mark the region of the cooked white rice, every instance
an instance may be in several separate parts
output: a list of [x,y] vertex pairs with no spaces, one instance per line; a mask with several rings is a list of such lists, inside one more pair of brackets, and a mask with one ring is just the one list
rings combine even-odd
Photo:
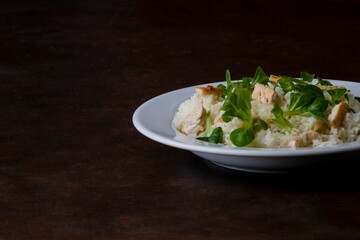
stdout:
[[[308,117],[297,115],[292,116],[288,119],[294,128],[290,131],[285,131],[273,123],[273,117],[272,110],[275,105],[262,103],[256,100],[252,100],[251,105],[251,111],[253,118],[260,118],[268,124],[268,129],[257,132],[253,141],[247,147],[275,148],[288,148],[311,147],[323,147],[356,141],[360,141],[360,103],[348,92],[349,103],[348,104],[353,111],[348,111],[340,127],[328,126],[327,131],[321,132],[314,131],[319,120],[314,117]],[[213,128],[221,127],[223,132],[224,145],[234,146],[230,139],[230,133],[234,130],[244,125],[241,119],[235,117],[227,123],[222,120],[223,111],[221,109],[224,99],[215,94],[203,95],[196,92],[192,97],[181,104],[173,120],[173,126],[179,131],[184,133],[183,129],[186,122],[192,115],[196,109],[203,108],[202,114],[210,113],[210,118],[213,124]],[[282,100],[281,109],[285,111],[289,102],[289,94],[285,94],[280,87],[276,91],[277,98]],[[194,138],[201,135],[205,128],[205,122],[200,120],[195,123],[193,132],[188,135]],[[325,113],[329,115],[332,107],[330,105]],[[324,93],[327,100],[332,97],[328,94]]]

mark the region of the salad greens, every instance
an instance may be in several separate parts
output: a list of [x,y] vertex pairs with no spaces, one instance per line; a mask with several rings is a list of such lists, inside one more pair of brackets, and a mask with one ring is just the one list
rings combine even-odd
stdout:
[[328,101],[326,100],[322,90],[318,87],[310,84],[302,85],[297,88],[297,89],[290,93],[290,102],[287,111],[283,114],[288,117],[294,115],[312,116],[326,120],[326,117],[324,113],[328,106]]
[[341,102],[344,98],[345,96],[345,100],[348,101],[348,99],[346,93],[350,91],[344,88],[338,88],[336,89],[330,89],[324,90],[331,95],[332,99],[333,100],[329,103],[332,105],[335,105]]
[[[285,76],[280,76],[276,82],[271,82],[274,88],[280,88],[287,94],[289,94],[289,103],[287,109],[283,111],[277,102],[274,103],[274,107],[272,111],[273,117],[272,122],[285,131],[290,131],[294,128],[289,121],[292,116],[297,115],[308,117],[314,117],[322,120],[327,121],[325,113],[329,105],[333,106],[343,101],[348,101],[347,94],[349,90],[342,88],[333,87],[329,81],[319,78],[315,79],[315,74],[311,74],[306,72],[300,72],[300,78],[296,78]],[[230,139],[234,145],[241,147],[247,145],[253,141],[257,132],[268,128],[268,124],[260,118],[254,118],[251,113],[251,109],[252,93],[257,83],[267,85],[271,81],[261,67],[257,67],[254,77],[244,77],[238,81],[232,81],[230,71],[226,69],[225,77],[227,86],[221,84],[217,87],[224,89],[222,96],[225,100],[221,108],[223,112],[222,117],[223,122],[229,122],[234,118],[239,118],[243,122],[242,126],[234,130],[230,134]],[[206,123],[206,131],[197,139],[213,143],[223,143],[223,133],[221,127],[213,129],[211,120],[208,112]],[[328,93],[331,97],[331,101],[326,99],[324,93]],[[313,79],[317,80],[315,85]]]
[[247,77],[243,78],[242,81],[235,82],[231,81],[230,71],[228,69],[226,72],[226,80],[227,84],[226,91],[227,95],[225,99],[224,103],[221,109],[224,111],[222,118],[225,122],[231,121],[233,117],[237,117],[243,121],[243,126],[234,130],[230,135],[230,138],[233,144],[237,146],[243,146],[247,145],[252,142],[255,137],[255,133],[263,129],[267,129],[267,124],[263,120],[259,119],[253,119],[251,112],[251,95],[253,90],[256,83],[266,84],[270,81],[268,77],[260,67],[258,67],[253,78]]

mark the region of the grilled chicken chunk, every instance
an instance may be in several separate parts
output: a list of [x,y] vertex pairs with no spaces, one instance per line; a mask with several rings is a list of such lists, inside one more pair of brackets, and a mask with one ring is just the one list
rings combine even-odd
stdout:
[[278,80],[282,77],[275,75],[270,75],[269,79],[271,83],[275,83],[274,84],[278,82]]
[[334,106],[329,116],[328,115],[328,119],[331,125],[337,128],[340,127],[340,126],[345,118],[347,111],[348,113],[349,108],[348,104],[343,101],[338,104]]
[[195,89],[196,93],[200,94],[201,95],[208,95],[213,94],[218,95],[222,93],[223,91],[223,89],[216,87],[210,86],[206,86],[208,87],[196,87]]
[[270,104],[274,103],[276,98],[276,94],[274,90],[269,87],[259,83],[256,83],[252,95],[252,99],[256,100],[262,103]]

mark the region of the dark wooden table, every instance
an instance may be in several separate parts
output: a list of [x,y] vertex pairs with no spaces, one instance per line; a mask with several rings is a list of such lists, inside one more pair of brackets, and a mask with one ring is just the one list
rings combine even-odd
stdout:
[[258,65],[267,72],[295,76],[305,70],[324,78],[360,81],[360,1],[300,1],[291,4],[286,1],[271,1],[267,2],[239,0],[210,1],[172,0],[147,1],[143,0],[69,1],[0,1],[0,239],[287,239],[360,239],[360,188],[359,179],[360,165],[356,160],[344,157],[335,164],[324,165],[298,173],[282,175],[249,174],[222,169],[214,166],[188,152],[162,145],[146,138],[135,130],[131,118],[136,108],[148,99],[166,92],[187,86],[223,80],[225,69],[231,69],[233,78],[252,75]]

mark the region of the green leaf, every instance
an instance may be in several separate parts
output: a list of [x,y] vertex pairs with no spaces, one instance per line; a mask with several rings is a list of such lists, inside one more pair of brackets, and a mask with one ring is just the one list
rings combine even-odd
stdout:
[[294,92],[290,94],[290,102],[288,108],[289,112],[301,109],[301,108],[305,107],[313,102],[317,97],[324,98],[324,97],[323,93],[321,89],[313,85],[307,85],[302,88],[302,92]]
[[316,96],[322,97],[323,95],[323,94],[322,90],[318,87],[314,85],[308,85],[304,86],[302,90],[304,94],[306,94]]
[[295,92],[290,94],[290,101],[287,112],[291,112],[294,111],[299,110],[305,106],[309,104],[313,101],[315,97],[307,94]]
[[209,137],[198,137],[195,139],[207,142],[209,142]]
[[253,80],[253,78],[251,77],[243,77],[242,80],[242,82],[244,85],[251,86],[251,84]]
[[238,114],[239,110],[237,109],[236,102],[236,94],[232,93],[229,93],[225,99],[225,100],[221,109],[225,111],[224,112],[222,116],[222,119],[226,122],[227,122],[231,121],[233,117],[238,117],[239,113]]
[[210,115],[210,111],[206,113],[205,131],[204,132],[202,135],[203,136],[209,136],[212,131],[213,131],[212,122]]
[[222,116],[222,117],[225,122],[230,122],[233,117],[237,117],[247,123],[251,123],[252,119],[251,112],[251,90],[247,88],[246,88],[241,84],[234,84],[234,91],[228,94],[221,109],[225,112]]
[[290,79],[292,78],[285,77],[283,77],[278,80],[278,83],[285,92],[289,92],[295,90],[296,88],[294,82]]
[[235,114],[231,111],[229,110],[228,110],[224,112],[222,116],[223,121],[227,123],[230,122]]
[[206,121],[205,127],[206,126],[205,130],[201,135],[201,136],[196,138],[199,140],[200,140],[212,143],[222,143],[223,141],[223,132],[221,127],[216,127],[218,128],[213,129],[212,124],[213,124],[210,116],[210,112],[211,111],[207,112]]
[[306,111],[310,113],[316,117],[326,120],[328,120],[327,119],[324,113],[326,110],[328,106],[328,103],[325,98],[317,97],[306,109]]
[[221,94],[222,98],[223,97],[224,99],[227,94],[227,89],[225,85],[223,84],[218,84],[217,88],[219,88],[223,90],[223,92]]
[[303,87],[307,86],[308,84],[305,82],[301,80],[294,78],[286,76],[282,76],[281,79],[279,79],[278,83],[282,89],[286,92],[295,91],[301,91]]
[[231,79],[231,75],[229,70],[227,68],[225,75],[225,77],[227,85],[226,89],[226,93],[229,94],[233,91],[233,83]]
[[348,91],[347,89],[343,88],[338,88],[334,89],[326,90],[326,92],[327,92],[331,95],[332,99],[331,103],[333,104],[331,105],[335,105],[339,103],[343,100],[345,95]]
[[227,69],[225,74],[225,78],[228,86],[232,85],[231,76],[230,71],[231,70]]
[[257,83],[261,83],[261,84],[265,85],[269,82],[269,78],[260,66],[256,69],[255,75],[251,83],[252,87],[253,86]]
[[223,131],[221,127],[216,127],[218,128],[215,128],[209,137],[208,142],[213,143],[223,143]]
[[221,127],[216,127],[209,136],[198,137],[197,139],[203,141],[211,143],[223,143],[223,131]]
[[306,72],[301,72],[300,74],[303,81],[310,83],[313,81],[315,74],[310,74]]
[[210,111],[206,113],[206,114],[205,131],[202,133],[200,137],[197,137],[198,140],[208,141],[208,138],[212,131],[213,131],[212,122],[210,115]]
[[248,123],[252,120],[251,111],[251,90],[246,88],[240,87],[242,88],[236,88],[237,97],[237,101],[236,103],[240,110],[242,111],[239,111],[239,118]]
[[252,142],[254,140],[255,136],[253,132],[251,127],[246,127],[248,128],[243,127],[245,128],[238,128],[231,132],[230,137],[231,140],[233,144],[239,147],[245,146]]
[[349,97],[346,93],[344,96],[345,100],[345,103],[349,104]]
[[292,129],[292,126],[290,122],[284,117],[282,109],[276,104],[275,104],[273,109],[272,112],[275,117],[274,122],[281,128],[289,130]]
[[290,102],[287,111],[283,115],[286,117],[293,115],[312,116],[323,119],[326,119],[324,112],[327,110],[328,103],[324,96],[323,91],[319,87],[310,84],[306,84],[298,89],[298,90],[290,94]]
[[267,130],[268,128],[268,124],[266,122],[261,119],[256,119],[255,121],[254,119],[253,125],[253,129],[256,133],[257,132],[261,130]]
[[222,110],[226,111],[233,110],[235,109],[234,104],[235,101],[236,103],[236,99],[237,97],[235,93],[229,93],[226,97],[222,106]]
[[331,82],[327,80],[323,80],[323,79],[319,77],[318,76],[316,85],[328,86],[332,86]]

